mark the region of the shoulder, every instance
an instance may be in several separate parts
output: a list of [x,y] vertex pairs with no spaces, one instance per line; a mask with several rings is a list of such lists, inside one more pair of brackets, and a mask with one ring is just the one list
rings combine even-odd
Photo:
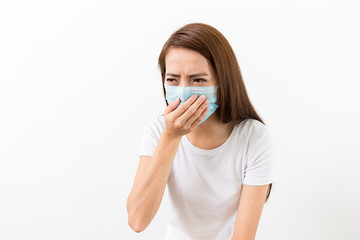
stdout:
[[151,132],[159,137],[164,129],[165,127],[165,120],[163,115],[159,115],[149,120],[147,124],[147,130]]
[[275,136],[274,132],[272,128],[255,119],[249,118],[244,120],[238,125],[240,130],[245,136],[249,142],[254,142],[252,143],[263,140],[262,141],[272,142],[275,140]]
[[164,129],[165,127],[165,120],[163,115],[159,115],[157,116],[152,120],[152,124],[153,124],[159,128],[160,129]]

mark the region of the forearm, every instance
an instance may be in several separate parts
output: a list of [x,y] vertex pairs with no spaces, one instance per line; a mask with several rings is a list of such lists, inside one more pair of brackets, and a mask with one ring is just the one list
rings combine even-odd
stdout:
[[177,137],[173,137],[164,132],[163,132],[160,138],[157,146],[149,162],[147,163],[145,171],[134,186],[128,198],[128,206],[129,218],[137,228],[141,231],[148,226],[158,210],[164,194],[167,181],[181,138]]

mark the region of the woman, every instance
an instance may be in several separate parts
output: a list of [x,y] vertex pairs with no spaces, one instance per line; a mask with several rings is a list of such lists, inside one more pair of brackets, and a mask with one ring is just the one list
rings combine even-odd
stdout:
[[143,136],[140,152],[140,160],[132,189],[127,199],[128,223],[134,231],[141,232],[150,224],[160,205],[167,184],[169,193],[170,221],[167,227],[165,239],[177,239],[181,240],[194,239],[218,240],[241,239],[254,239],[264,204],[268,199],[272,184],[276,180],[275,159],[275,139],[271,129],[261,119],[250,102],[234,52],[225,37],[213,27],[202,23],[193,23],[184,26],[172,34],[165,44],[159,57],[159,65],[161,72],[164,95],[167,106],[163,114],[149,123]]

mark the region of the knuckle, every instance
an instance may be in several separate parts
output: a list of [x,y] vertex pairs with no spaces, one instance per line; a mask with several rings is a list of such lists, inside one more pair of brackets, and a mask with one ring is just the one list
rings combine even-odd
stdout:
[[195,110],[194,108],[190,108],[188,111],[190,112],[188,113],[194,114]]
[[194,115],[196,119],[200,116],[201,116],[201,112],[203,111],[197,111]]
[[182,111],[186,110],[187,106],[188,107],[185,103],[183,104],[178,108],[181,108]]

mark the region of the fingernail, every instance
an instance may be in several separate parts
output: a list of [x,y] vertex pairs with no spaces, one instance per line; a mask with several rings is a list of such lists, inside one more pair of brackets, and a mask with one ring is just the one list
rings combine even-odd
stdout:
[[198,95],[196,93],[194,96],[193,94],[193,99],[196,99]]

